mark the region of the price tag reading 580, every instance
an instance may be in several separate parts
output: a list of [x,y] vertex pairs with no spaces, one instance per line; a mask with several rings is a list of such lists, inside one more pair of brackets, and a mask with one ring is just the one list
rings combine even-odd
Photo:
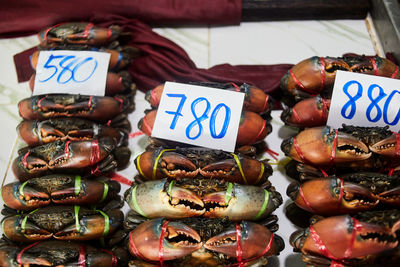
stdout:
[[156,137],[200,146],[233,152],[235,147],[236,140],[241,114],[244,97],[242,93],[194,85],[166,82],[163,92],[151,136]]
[[106,53],[90,51],[81,51],[57,50],[55,51],[41,51],[39,55],[38,62],[36,69],[36,74],[34,90],[33,94],[36,95],[50,93],[58,93],[79,94],[104,96],[105,85],[107,74],[110,54]]
[[336,76],[327,124],[334,128],[340,128],[343,124],[368,127],[375,126],[384,126],[388,125],[391,130],[396,132],[400,130],[400,80],[392,79],[383,77],[354,73],[350,72],[338,71]]

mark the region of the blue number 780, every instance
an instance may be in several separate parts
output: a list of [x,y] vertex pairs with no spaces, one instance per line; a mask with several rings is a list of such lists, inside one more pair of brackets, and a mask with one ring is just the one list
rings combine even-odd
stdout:
[[170,126],[170,129],[175,129],[176,124],[179,117],[179,116],[183,116],[181,113],[183,106],[187,98],[185,94],[166,94],[167,96],[172,97],[176,97],[181,98],[180,102],[176,111],[164,111],[168,114],[174,115],[174,117]]

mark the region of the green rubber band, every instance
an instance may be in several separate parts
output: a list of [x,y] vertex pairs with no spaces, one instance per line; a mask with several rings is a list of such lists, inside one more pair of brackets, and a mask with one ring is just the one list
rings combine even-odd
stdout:
[[154,180],[156,175],[157,168],[158,162],[164,152],[170,151],[174,151],[177,149],[165,149],[161,151],[157,157],[154,163],[153,171],[152,176],[152,180]]
[[269,193],[268,191],[264,189],[265,193],[265,197],[264,202],[260,210],[256,216],[255,216],[254,220],[258,220],[265,211],[267,207],[269,199]]
[[136,160],[137,162],[136,166],[137,164],[137,168],[140,174],[141,175],[147,179],[148,179],[144,174],[142,171],[142,170],[140,166],[140,159],[142,154],[140,154],[137,158]]
[[145,213],[141,210],[137,202],[136,197],[136,190],[137,186],[135,186],[132,190],[132,199],[133,205],[136,211],[137,212],[142,216],[146,218],[148,218]]
[[23,196],[24,197],[25,197],[24,194],[23,190],[26,185],[28,182],[29,181],[25,181],[24,184],[23,182],[19,188],[19,194]]
[[79,194],[81,190],[81,176],[77,175],[75,178],[75,194],[76,196],[79,195]]
[[231,154],[234,158],[238,166],[240,172],[245,183],[246,184],[248,184],[247,180],[244,174],[240,161],[237,155],[233,153],[231,153]]
[[103,236],[104,236],[108,235],[110,227],[109,216],[107,214],[100,210],[95,210],[98,212],[102,215],[103,215],[105,224],[104,227]]
[[225,205],[228,206],[229,204],[230,199],[231,201],[233,188],[233,183],[228,183],[228,185],[225,196]]
[[5,225],[5,220],[4,218],[1,224],[2,230],[4,235],[9,239],[9,237],[5,234],[4,223]]
[[108,194],[109,188],[108,184],[105,182],[103,182],[104,184],[103,194],[101,199],[100,202],[100,203],[104,201],[106,198]]
[[171,200],[172,198],[171,194],[172,190],[172,187],[174,183],[174,180],[172,180],[169,185],[168,190],[168,194],[170,197]]
[[76,206],[75,204],[74,208],[75,222],[77,232],[79,232],[80,234],[81,228],[79,221],[79,212],[80,206]]
[[[2,187],[0,187],[0,197],[2,201],[2,203],[6,203],[5,202],[2,195]],[[4,231],[3,230],[3,232],[4,232]]]
[[32,211],[31,212],[26,215],[25,216],[22,221],[21,224],[21,229],[24,230],[25,230],[26,225],[28,217],[29,214],[32,214],[36,212],[37,211],[39,210],[37,209],[36,209]]

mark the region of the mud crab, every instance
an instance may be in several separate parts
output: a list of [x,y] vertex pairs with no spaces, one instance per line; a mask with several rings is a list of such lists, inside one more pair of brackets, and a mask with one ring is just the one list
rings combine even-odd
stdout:
[[19,135],[27,144],[27,145],[32,147],[53,142],[57,140],[65,141],[69,140],[72,141],[98,139],[107,136],[115,139],[118,146],[127,145],[128,133],[130,124],[125,118],[125,122],[121,123],[124,128],[127,124],[128,129],[119,129],[108,126],[109,125],[99,124],[88,120],[77,118],[55,118],[41,121],[36,120],[32,121],[24,120],[17,127],[17,131]]
[[263,220],[282,204],[282,197],[271,185],[266,189],[256,186],[249,186],[231,183],[213,179],[199,179],[183,178],[179,180],[169,180],[165,179],[153,181],[148,181],[131,187],[125,193],[125,200],[134,212],[148,218],[164,217],[168,219],[177,219],[200,216],[221,218],[226,217],[233,221],[246,220]]
[[[260,89],[254,86],[249,85],[245,83],[239,86],[233,83],[222,83],[192,82],[190,84],[227,90],[235,91],[239,92],[243,92],[245,95],[243,106],[243,110],[248,110],[260,114],[270,113],[273,106],[273,101],[271,97],[265,93]],[[162,94],[164,88],[164,84],[161,84],[151,90],[146,92],[145,99],[149,102],[152,107],[157,108],[159,104]]]
[[292,182],[287,189],[287,195],[301,208],[313,213],[323,215],[334,215],[351,213],[355,213],[360,211],[371,210],[381,204],[397,207],[400,207],[400,180],[398,176],[389,176],[384,174],[367,172],[360,172],[337,176],[329,176],[325,178],[320,178],[307,180],[301,184],[297,182]]
[[33,242],[53,238],[61,240],[91,240],[98,239],[109,236],[115,232],[122,224],[124,217],[123,213],[118,209],[112,209],[104,211],[93,209],[89,209],[82,206],[68,206],[58,205],[56,206],[48,206],[37,209],[27,213],[5,216],[2,222],[2,229],[4,234],[9,240],[17,242]]
[[75,117],[88,119],[102,123],[106,123],[111,120],[122,112],[130,112],[134,109],[133,94],[127,95],[120,95],[112,97],[104,96],[106,97],[92,96],[77,95],[55,94],[50,95],[38,95],[23,99],[18,103],[19,113],[22,118],[26,120],[41,120],[58,117]]
[[284,94],[283,100],[287,105],[292,106],[299,101],[320,94],[325,98],[330,98],[337,70],[347,71],[400,79],[399,67],[387,59],[379,57],[348,55],[340,58],[328,57],[319,57],[315,56],[304,60],[300,62],[287,72],[281,80],[281,88]]
[[83,174],[98,174],[111,171],[117,168],[124,168],[129,162],[131,151],[126,147],[116,147],[116,143],[113,138],[106,137],[99,139],[95,139],[84,141],[57,141],[32,148],[24,148],[19,151],[19,155],[13,160],[12,169],[16,178],[23,182],[31,178],[53,173],[62,173],[71,172]]
[[50,48],[62,44],[74,44],[89,45],[98,46],[107,44],[117,39],[121,35],[121,31],[119,26],[114,25],[107,28],[96,27],[93,23],[85,22],[71,22],[69,23],[63,23],[52,26],[45,29],[38,33],[38,37],[40,42],[40,46],[46,48]]
[[48,240],[34,243],[29,245],[25,244],[21,246],[5,242],[0,242],[0,265],[4,267],[31,266],[73,266],[112,267],[123,266],[127,265],[128,259],[127,253],[120,249],[108,250],[96,248],[86,244],[66,241],[54,240]]
[[246,221],[236,224],[224,219],[219,219],[193,218],[176,221],[168,221],[163,218],[158,218],[140,224],[131,231],[129,235],[128,246],[131,253],[139,260],[154,264],[158,263],[162,266],[187,266],[187,264],[192,264],[196,266],[200,264],[207,264],[204,266],[226,266],[235,265],[235,261],[244,264],[249,262],[254,263],[260,261],[266,264],[266,258],[272,255],[276,255],[283,250],[284,246],[283,240],[277,235],[272,233],[268,228],[262,225]]
[[316,264],[327,265],[334,263],[344,266],[352,266],[352,263],[359,263],[364,261],[364,267],[371,255],[393,251],[399,243],[399,238],[395,232],[399,230],[400,222],[400,214],[399,210],[386,210],[382,211],[371,211],[361,212],[351,216],[347,215],[335,216],[319,220],[314,220],[309,228],[305,230],[299,230],[293,233],[290,238],[290,244],[294,247],[294,251],[303,253],[303,261],[312,265]]
[[[242,111],[237,137],[236,142],[236,146],[251,145],[261,141],[272,131],[272,127],[270,123],[269,123],[258,114],[250,111]],[[145,116],[138,122],[138,128],[146,134],[146,135],[151,136],[153,128],[157,113],[157,110],[152,110],[147,112]]]
[[245,184],[263,184],[272,173],[272,168],[267,161],[260,161],[254,158],[240,154],[230,153],[219,150],[215,150],[203,148],[184,148],[166,149],[158,147],[146,151],[138,156],[134,161],[139,174],[146,180],[154,180],[163,178],[166,176],[173,178],[194,178],[198,176],[209,178],[223,179],[227,181]]
[[[128,72],[122,71],[117,73],[109,72],[107,75],[105,89],[105,95],[108,96],[113,96],[119,94],[123,94],[123,93],[136,90],[136,85],[133,83],[132,78]],[[29,86],[31,91],[33,92],[35,84],[35,80],[36,76],[37,75],[33,74],[30,79],[29,82]]]
[[56,174],[58,175],[50,175],[31,179],[23,183],[19,182],[13,182],[2,187],[1,194],[4,204],[13,209],[20,210],[31,210],[52,204],[77,205],[103,204],[112,199],[116,199],[121,187],[119,183],[104,177],[98,177],[95,179],[85,179],[78,175]]

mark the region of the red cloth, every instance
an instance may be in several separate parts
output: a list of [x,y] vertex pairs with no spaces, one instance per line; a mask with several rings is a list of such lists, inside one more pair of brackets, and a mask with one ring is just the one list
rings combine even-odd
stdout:
[[[198,68],[183,49],[171,41],[159,35],[152,30],[151,27],[135,19],[129,19],[119,16],[109,15],[111,16],[97,16],[92,18],[91,21],[100,26],[107,27],[113,24],[121,25],[123,31],[127,31],[132,33],[132,38],[128,45],[138,47],[141,51],[141,56],[133,60],[128,69],[139,89],[143,91],[149,90],[166,81],[184,82],[199,81],[224,82],[232,82],[240,84],[245,82],[249,84],[257,86],[275,98],[280,99],[279,85],[281,77],[294,65],[290,64],[266,65],[238,65],[234,66],[227,64],[218,65],[208,69],[202,69]],[[29,73],[26,72],[26,67],[21,67],[29,53],[23,51],[23,53],[15,55],[14,59],[17,69],[19,81],[27,80],[33,72]]]
[[241,20],[242,4],[242,0],[127,0],[118,1],[102,0],[70,0],[66,1],[46,0],[19,0],[15,1],[3,1],[0,10],[0,38],[33,34],[38,32],[49,25],[54,25],[61,22],[76,21],[88,21],[93,15],[100,14],[113,14],[140,20],[152,26],[201,25],[208,25],[239,24]]

